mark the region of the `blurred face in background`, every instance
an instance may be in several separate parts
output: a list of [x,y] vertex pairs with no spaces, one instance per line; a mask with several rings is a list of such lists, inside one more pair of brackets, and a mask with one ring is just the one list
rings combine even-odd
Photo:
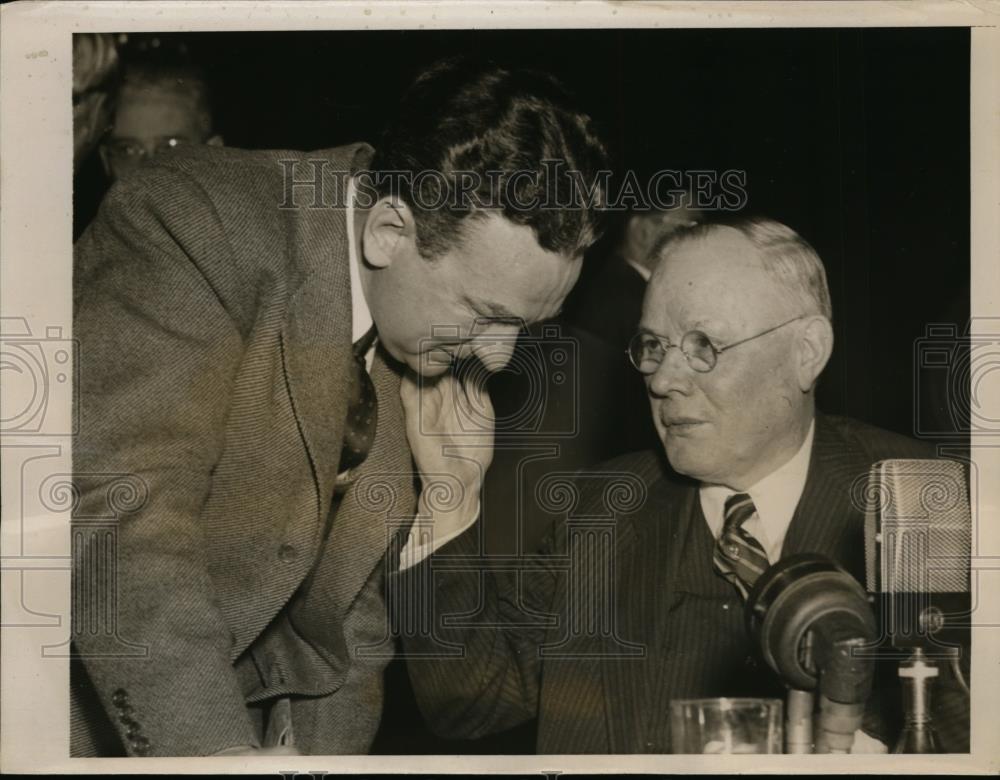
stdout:
[[626,222],[621,245],[621,253],[626,260],[638,268],[647,281],[656,264],[656,258],[652,257],[651,253],[658,241],[684,227],[690,226],[698,222],[701,217],[701,212],[688,206],[681,206],[668,210],[634,211]]
[[108,136],[101,145],[101,158],[106,174],[113,179],[118,178],[153,156],[181,145],[198,144],[223,145],[221,136],[211,133],[211,122],[207,109],[195,85],[188,86],[168,82],[136,84],[126,81],[119,93],[114,119]]

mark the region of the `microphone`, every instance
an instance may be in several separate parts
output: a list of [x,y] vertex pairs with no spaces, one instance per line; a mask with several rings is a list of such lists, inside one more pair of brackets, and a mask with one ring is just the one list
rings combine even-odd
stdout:
[[767,663],[791,688],[787,715],[786,740],[788,752],[807,752],[813,736],[810,732],[811,698],[803,700],[802,691],[819,690],[820,712],[815,731],[815,753],[849,753],[856,730],[861,726],[865,705],[872,689],[874,662],[873,655],[857,652],[873,642],[876,635],[876,623],[864,589],[850,574],[831,560],[816,554],[800,554],[784,558],[761,575],[748,596],[745,612],[749,634],[756,640]]
[[904,726],[893,752],[900,753],[939,753],[939,745],[930,714],[930,685],[939,673],[934,661],[947,660],[960,687],[969,693],[958,661],[963,646],[967,646],[970,627],[971,513],[964,467],[957,461],[939,459],[892,459],[874,463],[864,486],[866,586],[874,596],[879,614],[881,656],[901,660],[898,673],[903,685]]
[[970,605],[971,513],[963,464],[950,460],[893,459],[880,461],[872,466],[861,498],[865,513],[865,557],[867,590],[876,596],[881,632],[880,639],[892,647],[882,657],[908,658],[913,647],[921,647],[928,658],[953,658],[955,647],[969,627]]

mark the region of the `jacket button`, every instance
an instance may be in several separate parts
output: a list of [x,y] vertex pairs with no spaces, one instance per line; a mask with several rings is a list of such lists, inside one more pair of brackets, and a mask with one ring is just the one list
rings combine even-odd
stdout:
[[112,694],[112,702],[116,707],[120,708],[128,702],[129,697],[125,689],[119,688]]
[[294,562],[298,556],[298,550],[292,545],[288,544],[284,544],[279,547],[278,553],[278,557],[282,562],[289,563]]
[[133,752],[140,756],[144,756],[148,753],[150,745],[149,740],[143,736],[136,736],[135,738],[130,740],[130,747],[132,748]]
[[141,725],[134,721],[129,724],[125,735],[127,740],[135,741],[139,739],[146,739],[141,734]]

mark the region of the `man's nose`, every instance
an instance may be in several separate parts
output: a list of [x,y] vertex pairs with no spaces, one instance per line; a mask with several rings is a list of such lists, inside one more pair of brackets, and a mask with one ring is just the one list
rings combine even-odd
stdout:
[[475,339],[470,345],[469,351],[481,362],[488,372],[492,373],[502,370],[508,365],[512,358],[517,336],[516,331],[510,334],[500,334],[496,333]]
[[137,142],[134,144],[135,152],[129,155],[130,159],[133,159],[136,164],[149,159],[157,153],[157,145],[155,141],[147,140],[148,141]]
[[511,361],[518,337],[525,328],[524,323],[516,323],[485,318],[475,320],[471,329],[469,340],[463,345],[462,356],[474,355],[489,373],[494,373],[505,368]]
[[683,353],[679,348],[672,346],[666,350],[662,361],[656,371],[648,377],[647,386],[651,395],[658,397],[665,397],[671,392],[687,393],[691,389],[692,371]]

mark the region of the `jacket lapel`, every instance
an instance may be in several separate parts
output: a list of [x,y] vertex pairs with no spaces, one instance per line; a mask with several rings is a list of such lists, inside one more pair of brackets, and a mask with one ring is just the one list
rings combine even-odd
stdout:
[[829,556],[844,565],[857,577],[863,570],[863,549],[861,543],[862,515],[851,496],[861,496],[869,464],[863,453],[842,437],[823,415],[816,416],[816,430],[805,487],[790,524],[782,549],[782,557],[803,552],[818,552]]
[[400,389],[403,368],[380,348],[376,352],[371,374],[377,397],[378,419],[375,436],[369,455],[357,470],[357,478],[345,495],[334,517],[331,532],[321,565],[325,569],[317,574],[317,583],[324,591],[325,608],[331,608],[339,615],[343,615],[375,567],[385,555],[391,538],[395,533],[407,530],[412,521],[416,500],[416,475],[407,438]]
[[[311,275],[309,282],[299,288],[281,335],[281,348],[287,388],[303,442],[308,452],[317,494],[316,510],[317,534],[332,498],[346,415],[347,393],[352,360],[351,343],[350,297],[345,264],[331,264],[329,268]],[[335,299],[332,306],[328,300],[331,288]]]
[[[289,251],[294,267],[290,275],[291,299],[281,334],[281,350],[287,388],[302,438],[310,458],[317,495],[317,537],[329,510],[338,470],[352,360],[352,303],[346,223],[346,209],[338,207],[289,209]],[[342,199],[349,173],[364,166],[370,157],[371,149],[365,145],[356,145],[333,159],[324,159],[321,190],[334,203]]]
[[353,658],[356,648],[345,647],[344,619],[353,602],[386,552],[388,536],[398,527],[408,525],[412,517],[415,497],[413,468],[404,428],[402,405],[399,399],[400,371],[379,349],[376,353],[371,373],[377,397],[378,419],[374,441],[366,459],[356,470],[356,478],[335,508],[329,532],[319,552],[319,559],[292,606],[292,621],[298,633],[306,638],[335,666],[347,658]]
[[[281,331],[281,349],[286,381],[301,435],[310,458],[316,490],[316,536],[319,540],[331,510],[338,472],[347,407],[347,391],[354,360],[351,349],[351,298],[350,275],[345,208],[290,209],[289,252],[298,261],[289,312]],[[386,550],[388,533],[411,521],[415,502],[414,476],[399,394],[402,369],[379,347],[375,354],[371,374],[378,405],[378,422],[370,453],[358,470],[354,484],[341,499],[317,562],[296,609],[296,624],[316,636],[325,636],[329,628],[339,633],[342,618]],[[322,192],[342,203],[348,172],[364,168],[370,160],[372,149],[362,143],[322,168]],[[326,637],[326,647],[337,647],[339,637]]]

